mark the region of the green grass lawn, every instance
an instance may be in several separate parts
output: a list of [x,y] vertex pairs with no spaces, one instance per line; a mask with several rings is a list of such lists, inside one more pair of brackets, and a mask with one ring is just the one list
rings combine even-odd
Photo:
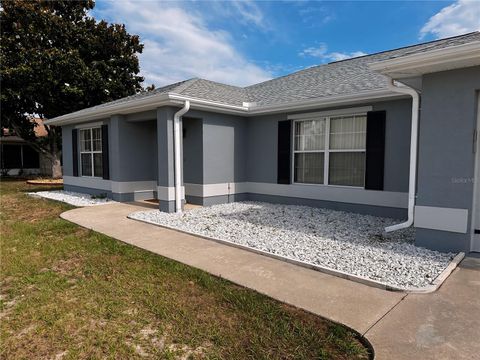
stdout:
[[124,359],[130,358],[194,359],[365,359],[369,357],[368,352],[355,334],[344,327],[210,275],[204,272],[128,245],[60,219],[58,214],[72,207],[61,203],[29,197],[24,192],[43,189],[30,186],[21,181],[1,181],[1,237],[0,358],[5,359],[55,358],[59,359],[98,358]]

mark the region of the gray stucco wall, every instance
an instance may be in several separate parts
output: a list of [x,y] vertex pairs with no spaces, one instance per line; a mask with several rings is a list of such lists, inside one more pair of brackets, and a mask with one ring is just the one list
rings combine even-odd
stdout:
[[[411,122],[411,100],[406,99],[391,101],[386,101],[363,105],[372,105],[373,110],[386,110],[386,127],[385,164],[384,183],[384,191],[408,192],[408,177]],[[253,182],[260,182],[277,183],[277,141],[278,121],[286,120],[288,114],[271,115],[248,118],[247,135],[247,180]],[[315,112],[314,109],[308,112]]]
[[[186,130],[186,136],[183,140],[184,152],[184,183],[209,184],[246,181],[246,173],[245,166],[247,149],[246,148],[247,123],[246,118],[227,114],[221,114],[192,110],[187,113],[182,125]],[[192,132],[194,136],[201,135],[201,144],[191,138]],[[192,153],[201,150],[201,159]],[[193,165],[193,169],[187,168],[187,165]]]
[[278,122],[287,119],[287,114],[276,114],[249,118],[247,128],[248,132],[247,141],[247,180],[251,182],[256,182],[277,183],[277,158],[278,136]]
[[[476,125],[476,93],[480,88],[480,66],[425,75],[423,79],[422,100],[419,134],[418,179],[417,198],[417,205],[427,206],[466,209],[470,212],[468,230],[470,228],[473,194],[474,165],[473,136]],[[462,234],[426,229],[417,229],[417,245],[446,250],[460,250],[469,251],[471,234]]]
[[62,126],[62,159],[63,165],[62,167],[63,171],[63,175],[73,176],[73,164],[72,160],[73,156],[72,151],[73,151],[72,146],[72,130],[74,127],[72,124],[67,126]]
[[386,116],[385,151],[384,189],[387,191],[404,192],[408,192],[410,145],[411,121],[411,99],[403,100],[380,102],[373,105],[373,111],[386,110]]
[[157,159],[156,120],[132,122],[128,121],[124,118],[120,116],[116,121],[116,117],[112,117],[109,130],[111,175],[111,180],[124,182],[133,181],[147,181],[156,180],[157,176]]
[[157,132],[156,132],[158,148],[158,154],[157,169],[158,177],[157,181],[158,185],[166,187],[174,186],[174,155],[173,132],[173,121],[175,112],[179,110],[172,107],[163,107],[157,109]]
[[221,114],[210,114],[203,118],[203,146],[204,184],[222,183],[229,182],[242,182],[246,180],[245,162],[246,160],[246,119],[241,117]]
[[183,127],[183,174],[184,182],[188,183],[203,184],[203,120],[198,118],[191,118],[185,117],[182,119]]
[[[141,181],[156,180],[157,166],[156,121],[127,122],[123,116],[112,116],[112,118],[101,121],[101,123],[109,125],[108,129],[109,135],[109,150],[110,176],[111,180],[124,182],[131,181]],[[62,144],[63,168],[63,174],[69,176],[73,176],[72,131],[76,126],[71,125],[62,127]],[[88,122],[84,125],[88,128]],[[99,124],[98,120],[95,124]]]

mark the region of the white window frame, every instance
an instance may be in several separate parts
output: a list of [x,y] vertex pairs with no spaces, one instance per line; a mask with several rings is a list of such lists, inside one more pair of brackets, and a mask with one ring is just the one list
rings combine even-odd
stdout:
[[[96,178],[103,178],[103,167],[102,170],[102,175],[98,176],[95,176],[94,165],[94,154],[103,154],[102,150],[93,150],[93,129],[100,129],[100,134],[102,137],[102,131],[101,126],[95,126],[91,127],[85,128],[80,128],[77,130],[81,133],[82,131],[90,131],[90,151],[82,151],[82,138],[81,134],[78,137],[80,153],[79,164],[81,175],[81,177]],[[91,171],[92,175],[84,175],[83,173],[82,158],[82,154],[91,154]],[[103,144],[99,147],[102,148]]]
[[[362,149],[330,149],[330,123],[332,118],[354,116],[367,116],[366,112],[347,113],[343,111],[339,111],[337,112],[329,112],[327,116],[321,113],[315,113],[319,116],[312,116],[313,114],[305,114],[305,117],[298,116],[290,117],[293,121],[291,135],[292,139],[291,144],[292,155],[291,164],[291,183],[296,185],[317,186],[342,187],[364,189],[364,186],[342,185],[329,184],[329,167],[330,153],[353,152],[362,152],[366,153],[366,148]],[[318,120],[321,119],[325,119],[325,146],[324,150],[295,150],[295,133],[296,123],[307,121]],[[323,183],[311,183],[295,182],[295,153],[324,153],[324,176]],[[366,170],[364,176],[364,183],[365,185]],[[365,137],[366,135],[366,129],[365,131]]]

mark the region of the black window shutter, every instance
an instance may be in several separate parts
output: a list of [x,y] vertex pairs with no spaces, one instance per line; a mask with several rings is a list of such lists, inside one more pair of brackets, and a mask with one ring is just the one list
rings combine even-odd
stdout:
[[277,166],[277,183],[282,184],[289,184],[291,180],[291,130],[291,120],[284,121],[278,121],[278,143]]
[[79,176],[78,165],[79,161],[78,152],[78,129],[73,129],[72,132],[72,150],[73,170],[73,176]]
[[366,153],[366,164],[365,185],[365,189],[372,190],[384,190],[384,170],[385,148],[386,111],[372,111],[367,113]]
[[109,155],[108,134],[108,125],[102,125],[101,129],[102,135],[102,163],[103,179],[110,179],[109,170]]

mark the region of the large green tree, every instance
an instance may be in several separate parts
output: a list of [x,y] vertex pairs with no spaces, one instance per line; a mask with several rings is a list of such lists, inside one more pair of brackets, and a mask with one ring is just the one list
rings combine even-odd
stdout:
[[60,158],[61,138],[61,131],[58,127],[47,126],[48,137],[36,138],[34,132],[34,124],[31,120],[33,116],[47,119],[133,94],[142,91],[143,78],[139,75],[139,64],[137,54],[141,53],[143,48],[138,36],[127,33],[124,25],[110,24],[104,21],[97,21],[87,13],[95,7],[94,0],[65,1],[61,0],[55,1],[38,0],[34,1],[8,0],[1,0],[1,38],[0,42],[1,80],[1,125],[12,129],[39,151],[47,155],[51,160],[54,177],[61,176]]

